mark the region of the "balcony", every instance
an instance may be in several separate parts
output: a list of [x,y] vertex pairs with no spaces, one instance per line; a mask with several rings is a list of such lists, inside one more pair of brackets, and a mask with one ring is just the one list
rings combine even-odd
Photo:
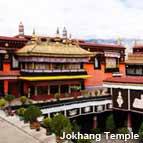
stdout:
[[39,69],[32,69],[34,70],[30,69],[21,69],[21,75],[25,76],[32,75],[36,76],[41,75],[45,76],[46,75],[50,76],[55,75],[74,75],[87,74],[85,70],[83,69],[75,69],[61,70],[54,70],[56,69],[51,70]]
[[72,69],[64,70],[54,69],[50,70],[40,69],[21,69],[21,72],[24,72],[35,73],[33,72],[38,73],[42,73],[40,72],[45,73],[59,72],[82,72],[86,70],[82,69]]

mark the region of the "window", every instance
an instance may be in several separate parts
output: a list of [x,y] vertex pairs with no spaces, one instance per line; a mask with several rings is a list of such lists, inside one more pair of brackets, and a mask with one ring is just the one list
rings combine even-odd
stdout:
[[106,66],[107,70],[109,68],[117,68],[117,63],[116,58],[106,58]]
[[17,59],[16,60],[15,56],[12,56],[11,61],[11,65],[12,69],[18,69],[19,67],[19,63]]
[[101,68],[100,63],[100,55],[96,55],[94,59],[94,69],[100,69]]
[[56,85],[51,85],[50,88],[50,94],[54,94],[59,92],[59,87]]
[[48,95],[48,87],[46,86],[38,86],[37,89],[37,95]]
[[61,85],[61,93],[68,93],[69,91],[69,85]]
[[118,58],[106,57],[105,62],[105,72],[119,72],[119,64],[118,63],[119,59]]

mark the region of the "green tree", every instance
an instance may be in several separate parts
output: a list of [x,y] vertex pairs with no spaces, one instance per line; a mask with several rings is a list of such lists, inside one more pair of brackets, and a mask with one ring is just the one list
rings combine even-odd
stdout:
[[51,125],[52,127],[51,123],[52,125],[52,119],[48,117],[43,120],[43,124],[46,129],[46,134],[49,135],[51,131]]
[[6,101],[8,101],[9,105],[10,106],[13,99],[14,101],[15,97],[14,95],[7,95],[5,98]]
[[1,98],[0,101],[0,108],[2,109],[6,104],[6,100],[3,98]]
[[113,132],[115,129],[115,124],[113,114],[111,114],[111,115],[107,117],[106,122],[106,130],[107,130],[111,132]]
[[139,132],[138,132],[140,140],[143,141],[143,121],[140,127]]
[[32,105],[29,107],[28,108],[25,112],[24,114],[24,118],[25,120],[30,122],[31,123],[36,122],[38,117],[39,117],[43,114],[42,113],[39,107]]
[[71,133],[72,132],[72,128],[69,118],[68,118],[61,114],[57,114],[59,115],[54,116],[52,120],[51,127],[52,131],[58,136],[61,136],[63,132],[67,133]]
[[20,98],[20,102],[23,104],[25,104],[28,100],[29,99],[25,96],[21,96]]

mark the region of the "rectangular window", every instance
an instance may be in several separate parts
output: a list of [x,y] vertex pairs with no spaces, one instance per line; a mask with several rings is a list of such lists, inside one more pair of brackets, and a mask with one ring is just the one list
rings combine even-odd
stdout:
[[48,87],[46,86],[38,86],[37,89],[37,95],[48,95]]
[[17,59],[16,60],[15,56],[12,56],[11,59],[11,68],[14,69],[19,69],[19,63]]
[[59,88],[58,85],[51,85],[50,88],[50,94],[54,94],[59,92]]
[[106,68],[109,68],[107,69],[112,68],[117,68],[117,65],[116,58],[106,58]]
[[105,72],[119,72],[119,65],[118,61],[119,59],[118,58],[106,57],[105,62]]
[[100,60],[100,55],[96,55],[94,58],[94,69],[101,69]]

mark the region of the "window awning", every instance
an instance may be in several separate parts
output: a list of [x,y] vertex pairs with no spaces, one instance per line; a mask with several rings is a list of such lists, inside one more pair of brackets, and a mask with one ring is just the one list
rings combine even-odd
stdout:
[[75,75],[71,76],[41,76],[33,77],[25,76],[21,76],[18,78],[22,80],[33,81],[38,81],[53,80],[59,80],[74,79],[82,79],[89,78],[92,76],[90,75]]

